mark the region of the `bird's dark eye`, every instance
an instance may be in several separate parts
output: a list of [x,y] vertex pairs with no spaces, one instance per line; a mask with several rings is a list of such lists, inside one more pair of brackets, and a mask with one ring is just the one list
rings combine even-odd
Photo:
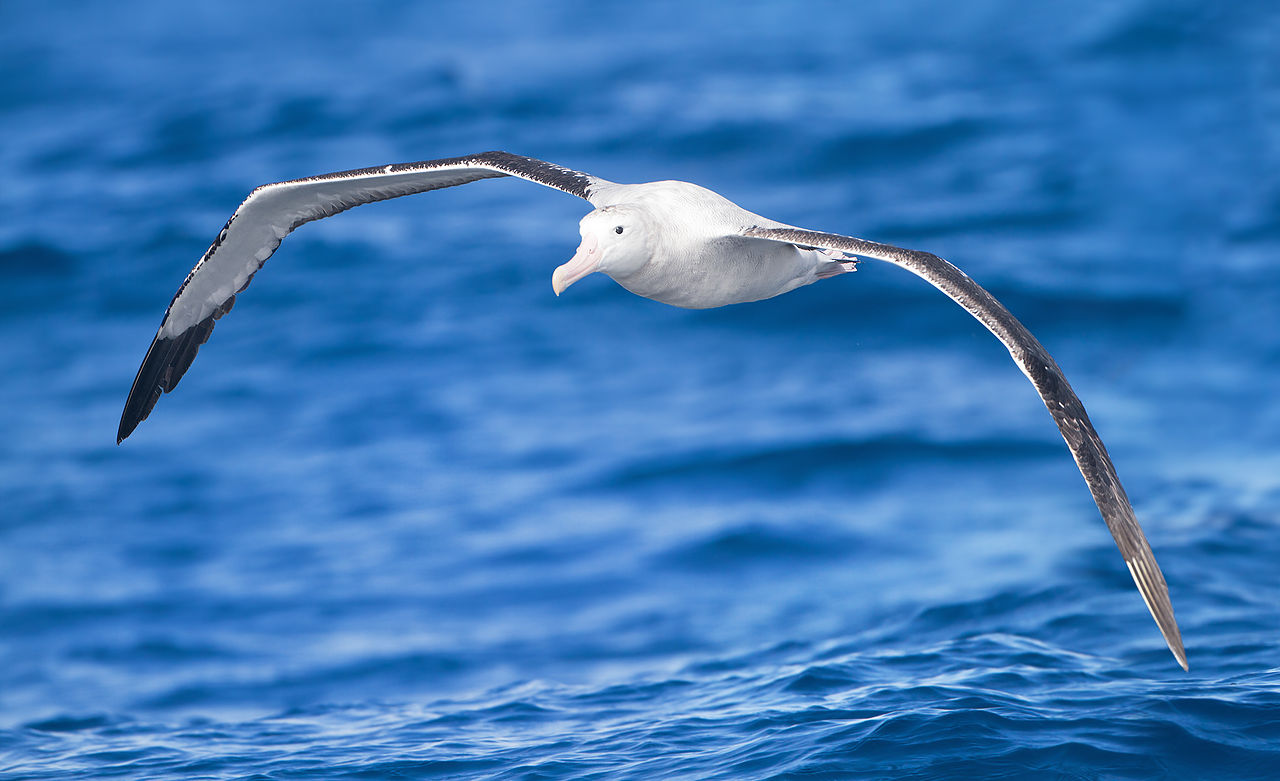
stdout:
[[616,227],[615,228],[615,233],[618,234],[622,234],[624,230],[623,226],[618,226]]

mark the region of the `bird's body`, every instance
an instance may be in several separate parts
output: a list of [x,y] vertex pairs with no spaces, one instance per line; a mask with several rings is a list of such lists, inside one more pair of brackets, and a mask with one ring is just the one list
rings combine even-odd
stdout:
[[151,411],[161,394],[173,389],[220,318],[287,234],[300,225],[366,203],[493,178],[517,176],[585,198],[595,207],[580,223],[582,241],[573,259],[556,269],[551,282],[557,294],[590,273],[604,273],[635,294],[679,307],[702,309],[769,298],[828,277],[852,271],[859,258],[875,258],[905,268],[944,292],[997,336],[1040,395],[1068,445],[1146,603],[1180,665],[1188,666],[1165,582],[1108,455],[1079,400],[1047,351],[999,302],[956,267],[933,255],[840,235],[795,228],[749,212],[718,194],[689,182],[663,181],[641,184],[618,184],[556,165],[503,152],[489,152],[471,156],[348,171],[261,186],[244,201],[176,293],[131,388],[120,423],[117,442],[124,440]]
[[602,219],[613,209],[641,209],[647,223],[650,260],[632,273],[606,273],[632,293],[674,306],[693,309],[703,309],[767,299],[850,269],[832,256],[840,253],[798,247],[792,244],[759,241],[745,237],[745,231],[754,227],[786,227],[750,212],[711,190],[686,182],[664,181],[641,184],[611,184],[598,188],[592,202],[599,202]]

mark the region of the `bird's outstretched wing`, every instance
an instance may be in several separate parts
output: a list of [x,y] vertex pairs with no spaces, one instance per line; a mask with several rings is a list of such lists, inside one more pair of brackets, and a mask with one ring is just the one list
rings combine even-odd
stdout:
[[469,156],[352,170],[264,185],[253,190],[232,215],[221,232],[178,289],[135,378],[118,425],[117,443],[123,441],[150,413],[162,393],[173,389],[194,359],[199,347],[208,339],[215,321],[231,309],[235,299],[289,233],[304,223],[340,213],[355,206],[491,178],[516,176],[590,200],[593,189],[607,181],[550,163],[498,150]]
[[1008,349],[1019,368],[1029,378],[1054,419],[1075,460],[1145,602],[1179,664],[1185,669],[1189,668],[1166,583],[1101,439],[1094,429],[1083,406],[1052,357],[1041,344],[1001,303],[955,266],[934,255],[845,236],[788,227],[747,229],[744,236],[814,248],[834,250],[891,263],[914,273],[942,291],[991,331]]

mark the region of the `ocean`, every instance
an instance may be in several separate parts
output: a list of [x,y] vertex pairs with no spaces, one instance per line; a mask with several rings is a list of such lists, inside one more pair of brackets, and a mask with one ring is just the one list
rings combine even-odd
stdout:
[[[1280,778],[1280,10],[1268,2],[892,3],[269,3],[124,1],[0,5],[0,508],[0,777],[7,779],[420,779]],[[244,196],[258,184],[339,170],[491,150],[530,155],[621,182],[687,179],[780,221],[931,251],[953,261],[1005,303],[1050,349],[1090,411],[1166,575],[1191,664],[1183,673],[1164,645],[1049,414],[1001,345],[961,309],[916,277],[881,262],[761,303],[690,312],[637,298],[599,274],[553,296],[549,275],[574,252],[585,202],[520,180],[494,180],[363,207],[298,229],[254,279],[176,389],[122,446],[114,438],[128,388],[171,296]]]

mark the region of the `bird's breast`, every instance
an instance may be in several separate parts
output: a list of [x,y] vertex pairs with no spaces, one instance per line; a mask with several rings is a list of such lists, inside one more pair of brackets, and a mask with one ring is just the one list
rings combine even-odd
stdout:
[[817,254],[791,245],[759,241],[743,237],[723,237],[683,247],[660,247],[648,263],[627,277],[615,277],[615,281],[637,295],[681,308],[703,309],[770,298],[816,280]]

